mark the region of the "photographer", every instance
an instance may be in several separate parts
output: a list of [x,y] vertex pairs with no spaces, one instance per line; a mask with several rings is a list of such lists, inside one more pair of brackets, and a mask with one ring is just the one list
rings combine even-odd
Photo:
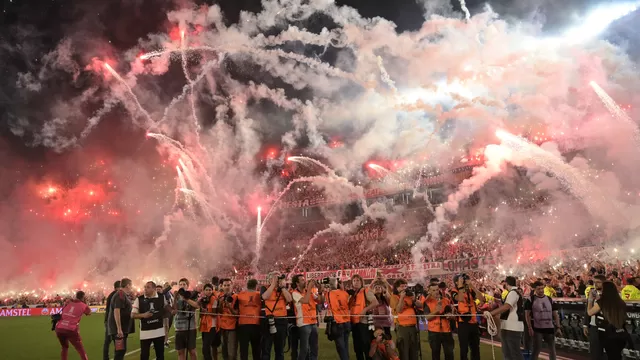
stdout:
[[[482,306],[485,302],[485,298],[483,294],[476,292],[467,274],[455,275],[453,281],[456,289],[452,290],[452,297],[457,307],[458,314],[463,316],[459,316],[457,322],[460,347],[461,360],[467,360],[470,351],[472,360],[480,360],[480,333],[477,315],[478,311],[476,306]],[[477,299],[478,305],[476,303]]]
[[449,299],[443,298],[437,282],[429,284],[428,296],[424,301],[424,310],[428,323],[429,342],[432,352],[432,360],[440,360],[440,350],[443,350],[445,360],[454,360],[454,341],[449,316],[452,316],[453,309]]
[[179,360],[186,360],[188,350],[190,359],[197,359],[196,344],[197,330],[195,320],[195,311],[201,307],[197,302],[198,292],[189,292],[189,281],[185,278],[181,278],[178,283],[179,287],[173,307],[175,330],[175,348],[178,353]]
[[61,310],[59,319],[55,325],[55,329],[56,335],[61,345],[61,359],[67,359],[68,355],[69,343],[73,345],[82,360],[87,360],[88,358],[79,333],[79,325],[83,314],[87,316],[91,315],[91,310],[84,301],[85,293],[81,291],[78,291],[75,298],[68,302]]
[[351,327],[348,304],[349,299],[349,295],[344,289],[342,284],[338,279],[334,278],[329,279],[325,278],[323,281],[323,285],[329,284],[329,289],[325,288],[326,295],[325,296],[328,306],[327,316],[324,318],[327,325],[325,332],[330,340],[335,342],[336,349],[340,360],[349,360],[349,353],[348,349],[349,339],[349,335],[351,331]]
[[391,307],[396,317],[396,326],[397,346],[401,360],[417,360],[420,350],[420,345],[418,340],[417,315],[416,309],[421,310],[422,304],[416,301],[415,296],[412,290],[408,288],[406,280],[402,279],[398,279],[394,284],[394,293],[391,298]]
[[371,342],[369,351],[367,355],[373,359],[371,360],[398,360],[398,353],[394,344],[390,336],[384,333],[384,330],[380,328],[376,328],[373,334],[374,340]]
[[229,279],[221,279],[220,282],[223,295],[218,302],[218,325],[220,329],[220,335],[222,343],[222,354],[224,360],[235,360],[237,355],[237,342],[236,331],[238,310],[237,309],[237,295],[233,294],[232,289],[232,281]]
[[237,332],[239,342],[240,354],[240,360],[248,360],[249,352],[249,345],[251,343],[252,359],[260,360],[260,345],[261,341],[260,320],[261,303],[260,294],[257,290],[258,281],[254,279],[250,279],[247,283],[247,290],[243,291],[238,294],[238,302],[239,314]]
[[364,282],[361,276],[356,274],[351,278],[352,290],[348,291],[350,293],[349,306],[351,317],[351,321],[354,351],[356,355],[357,360],[370,360],[367,347],[371,342],[373,333],[373,329],[369,330],[369,326],[373,327],[373,317],[367,316],[378,304],[377,300],[373,292],[364,287]]
[[210,360],[217,359],[218,352],[217,348],[221,345],[220,334],[217,328],[217,315],[213,315],[216,313],[218,305],[218,299],[214,291],[212,284],[205,284],[203,290],[204,296],[200,300],[201,311],[200,314],[200,326],[199,328],[202,334],[202,351],[204,360]]
[[157,360],[164,360],[164,347],[165,331],[164,322],[166,309],[169,305],[165,298],[158,295],[155,283],[150,281],[145,284],[144,290],[144,294],[136,298],[132,307],[132,319],[140,319],[140,338],[141,360],[148,360],[150,356],[150,350],[151,344],[153,344]]
[[280,275],[276,273],[270,273],[266,279],[270,284],[269,288],[262,287],[261,295],[263,302],[264,318],[262,322],[263,339],[262,346],[262,360],[270,360],[272,347],[274,348],[275,354],[275,360],[284,360],[284,349],[287,336],[287,329],[288,325],[286,305],[292,301],[291,294],[284,288],[286,275]]
[[314,289],[316,289],[316,284],[315,280],[311,280],[306,284],[303,275],[297,275],[292,278],[291,286],[294,289],[292,295],[296,317],[296,325],[298,329],[300,346],[297,360],[304,360],[308,359],[313,360],[318,360],[318,333],[316,307],[317,303],[324,301],[322,295],[314,294]]
[[382,328],[386,336],[391,337],[391,327],[393,323],[390,306],[389,306],[391,297],[392,289],[387,280],[382,277],[382,274],[378,273],[378,277],[370,284],[370,289],[374,294],[378,303],[372,312],[374,326],[377,328]]

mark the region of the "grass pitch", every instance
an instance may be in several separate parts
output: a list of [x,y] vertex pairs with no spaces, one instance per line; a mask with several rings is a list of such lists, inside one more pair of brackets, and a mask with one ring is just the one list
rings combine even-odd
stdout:
[[[55,360],[60,359],[60,346],[54,332],[50,331],[51,325],[49,316],[39,317],[18,317],[0,318],[0,337],[3,345],[1,359],[22,360]],[[104,337],[104,328],[103,324],[104,314],[95,314],[91,316],[83,318],[80,325],[80,332],[84,346],[88,354],[89,359],[95,360],[102,359],[102,349]],[[334,360],[338,358],[336,353],[334,344],[326,339],[323,330],[321,330],[319,344],[319,360]],[[128,339],[128,353],[125,359],[138,359],[140,355],[138,332]],[[422,356],[423,360],[431,360],[431,352],[427,340],[427,333],[421,332]],[[481,359],[492,359],[491,345],[481,344]],[[165,358],[171,360],[177,359],[177,354],[173,348],[173,341],[171,349],[165,349]],[[69,354],[69,359],[79,359],[78,355],[70,345]],[[199,339],[197,347],[198,351],[198,358],[202,360],[201,349],[201,339]],[[495,347],[496,359],[502,358],[500,347]],[[456,341],[455,359],[459,359],[459,349]],[[356,359],[352,348],[350,359]],[[290,359],[291,355],[287,352],[285,359]],[[152,346],[151,359],[155,357]],[[113,356],[113,346],[109,355]]]

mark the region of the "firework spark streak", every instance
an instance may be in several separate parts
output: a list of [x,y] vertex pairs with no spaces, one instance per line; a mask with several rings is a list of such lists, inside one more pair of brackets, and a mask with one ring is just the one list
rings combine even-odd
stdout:
[[591,81],[589,84],[598,96],[609,111],[613,116],[615,118],[623,122],[628,125],[632,129],[634,138],[636,142],[636,146],[640,146],[640,131],[637,124],[629,117],[625,111],[621,109],[618,105],[595,81]]
[[137,107],[147,119],[151,125],[152,124],[155,123],[150,115],[143,107],[140,103],[137,97],[134,93],[132,89],[127,83],[109,64],[105,62],[104,65],[107,70],[127,89],[127,91],[131,96]]

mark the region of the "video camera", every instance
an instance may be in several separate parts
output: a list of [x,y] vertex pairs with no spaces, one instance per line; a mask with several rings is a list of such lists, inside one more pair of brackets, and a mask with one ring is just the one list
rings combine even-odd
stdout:
[[234,299],[232,295],[225,295],[224,300],[228,303],[233,303]]
[[323,278],[320,282],[320,284],[325,285],[330,285],[330,280],[332,280],[328,277]]

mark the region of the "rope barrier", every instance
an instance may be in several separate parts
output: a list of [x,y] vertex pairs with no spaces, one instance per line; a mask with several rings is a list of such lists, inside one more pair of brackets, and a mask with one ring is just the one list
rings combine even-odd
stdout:
[[[402,315],[401,317],[405,318],[409,317],[424,318],[428,316],[431,317],[472,317],[481,316],[485,318],[487,322],[487,331],[490,336],[493,360],[496,360],[494,339],[498,334],[498,328],[493,317],[489,311],[486,311],[481,314],[447,314],[425,315]],[[268,316],[257,315],[240,315],[212,313],[198,311],[176,310],[177,313],[184,313],[205,315],[233,317],[253,318],[264,319]],[[389,318],[390,316],[397,320],[398,315],[366,315],[346,314],[339,316],[358,317]],[[278,316],[275,318],[282,319],[314,318],[318,318],[318,315],[314,316],[303,316],[300,317],[296,316]]]

